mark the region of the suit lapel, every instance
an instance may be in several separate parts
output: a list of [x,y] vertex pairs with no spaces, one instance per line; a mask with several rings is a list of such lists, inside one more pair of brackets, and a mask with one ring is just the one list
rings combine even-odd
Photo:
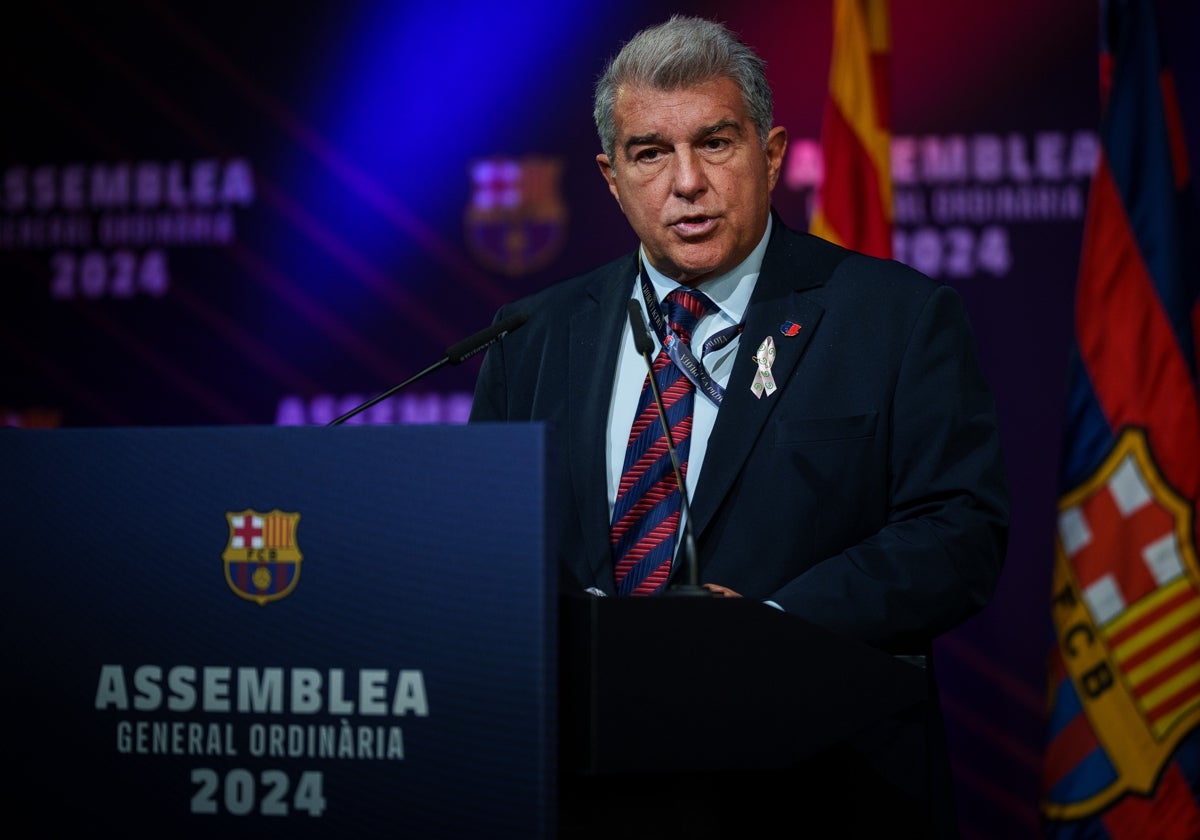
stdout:
[[574,495],[577,501],[586,558],[569,558],[570,562],[585,564],[596,585],[609,590],[612,586],[612,562],[609,550],[609,514],[607,494],[607,424],[613,384],[615,362],[628,311],[627,306],[637,269],[633,255],[597,277],[587,291],[585,302],[570,316],[566,353],[568,358],[567,370],[570,399],[566,451],[571,459],[570,469]]
[[[745,326],[740,338],[734,364],[709,442],[692,510],[698,540],[729,492],[737,475],[761,436],[764,426],[780,400],[825,310],[807,294],[807,290],[825,281],[826,273],[813,269],[813,262],[812,241],[787,230],[776,217],[776,230],[768,247],[756,287],[746,311]],[[768,336],[773,337],[777,353],[771,372],[779,390],[771,395],[755,396],[750,389],[758,366],[753,359],[760,344]],[[781,328],[788,321],[800,326],[795,336],[785,335]]]

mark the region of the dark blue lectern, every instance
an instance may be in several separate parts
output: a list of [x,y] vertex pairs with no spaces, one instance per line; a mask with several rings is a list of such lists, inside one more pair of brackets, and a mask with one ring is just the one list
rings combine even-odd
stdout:
[[0,431],[4,641],[5,811],[9,821],[50,837],[74,831],[122,836],[549,837],[556,823],[557,583],[549,561],[544,429],[536,425],[485,427],[196,428]]

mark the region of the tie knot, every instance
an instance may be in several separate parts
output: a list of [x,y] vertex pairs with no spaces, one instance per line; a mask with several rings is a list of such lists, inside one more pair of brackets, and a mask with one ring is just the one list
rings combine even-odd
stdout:
[[703,316],[716,307],[708,297],[697,290],[678,288],[667,294],[663,305],[664,315],[672,330],[684,343],[690,343],[691,337],[696,325]]

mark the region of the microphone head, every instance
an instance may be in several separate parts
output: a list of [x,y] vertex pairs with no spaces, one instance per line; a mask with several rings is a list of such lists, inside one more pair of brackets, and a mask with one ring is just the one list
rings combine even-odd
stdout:
[[637,300],[631,299],[628,305],[628,310],[630,325],[632,330],[635,348],[641,355],[649,357],[654,351],[654,344],[647,330],[640,305]]
[[520,327],[527,321],[528,317],[525,313],[519,312],[510,315],[473,335],[449,347],[446,352],[446,359],[450,364],[457,365],[462,363],[504,336]]

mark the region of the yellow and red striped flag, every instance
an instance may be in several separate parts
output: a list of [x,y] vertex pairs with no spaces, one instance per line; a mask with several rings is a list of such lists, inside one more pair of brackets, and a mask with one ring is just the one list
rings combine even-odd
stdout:
[[890,62],[890,29],[888,0],[833,0],[833,36],[828,92],[822,118],[821,141],[824,163],[824,175],[810,224],[810,232],[838,244],[876,256],[891,257],[893,209],[890,158],[889,66]]

